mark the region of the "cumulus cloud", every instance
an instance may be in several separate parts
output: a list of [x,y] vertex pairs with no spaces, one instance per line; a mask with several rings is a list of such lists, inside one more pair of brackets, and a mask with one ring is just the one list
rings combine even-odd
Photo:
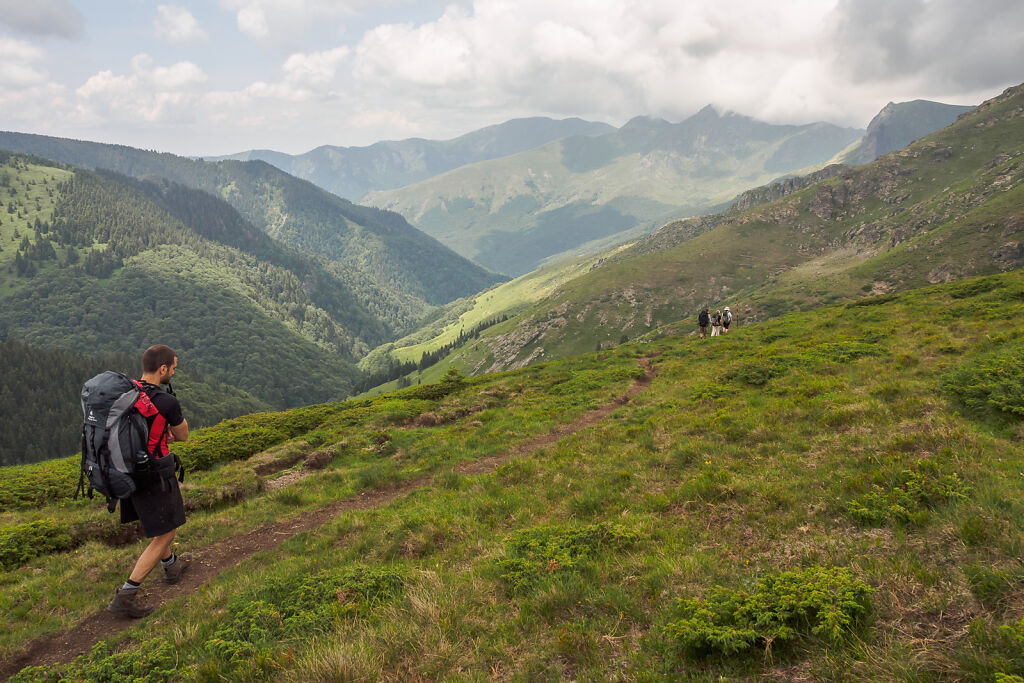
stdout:
[[294,85],[303,85],[311,87],[321,87],[329,85],[334,80],[338,66],[348,55],[350,51],[348,47],[344,46],[320,52],[308,53],[297,53],[290,56],[283,65],[286,79]]
[[240,32],[260,44],[285,48],[296,48],[302,45],[302,40],[305,34],[316,21],[339,21],[356,13],[361,6],[368,3],[364,0],[221,0],[221,6],[236,13],[236,22]]
[[131,59],[131,74],[116,74],[109,69],[96,73],[74,92],[78,98],[77,112],[80,118],[90,121],[126,121],[139,120],[152,123],[157,122],[171,123],[192,120],[194,116],[193,106],[202,99],[202,93],[195,88],[207,80],[206,74],[195,64],[185,61],[166,66],[155,66],[153,58],[146,54],[140,54]]
[[[366,34],[356,48],[355,72],[364,84],[380,83],[385,89],[412,89],[420,96],[467,105],[484,102],[503,107],[515,102],[554,113],[602,112],[616,117],[644,111],[672,115],[694,110],[713,97],[721,107],[733,108],[740,93],[752,102],[762,101],[778,78],[802,61],[817,58],[821,42],[820,25],[830,8],[827,3],[804,1],[785,13],[758,1],[723,3],[688,2],[668,3],[652,0],[572,0],[556,3],[545,0],[522,0],[514,4],[498,0],[476,0],[470,9],[451,5],[436,22],[416,26],[408,24],[382,25]],[[736,83],[736,93],[730,93],[729,82]]]
[[55,36],[68,39],[80,38],[84,31],[84,18],[68,0],[0,0],[0,23],[22,33],[38,36]]
[[0,37],[0,84],[10,87],[22,87],[34,85],[46,80],[47,76],[46,70],[41,63],[46,57],[45,52],[34,45],[18,40]]
[[711,102],[722,109],[778,121],[803,122],[824,118],[862,125],[888,99],[934,95],[1019,80],[1019,65],[1024,62],[1024,5],[1017,0],[980,0],[982,6],[950,0],[797,0],[780,5],[751,0],[725,2],[640,0],[476,0],[467,6],[449,6],[439,19],[423,24],[386,24],[367,32],[354,49],[354,72],[362,87],[379,93],[408,93],[408,99],[451,108],[483,107],[622,119],[641,112],[678,119]]
[[185,44],[206,41],[208,36],[188,9],[178,5],[158,5],[157,10],[157,16],[154,20],[154,28],[156,36],[161,39],[173,44]]

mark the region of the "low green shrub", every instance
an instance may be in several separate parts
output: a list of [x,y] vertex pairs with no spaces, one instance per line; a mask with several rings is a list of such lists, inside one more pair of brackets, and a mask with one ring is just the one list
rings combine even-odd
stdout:
[[622,527],[603,522],[582,527],[552,526],[543,526],[517,531],[506,538],[506,557],[496,562],[500,577],[511,594],[529,592],[546,577],[557,572],[572,571],[605,548],[620,548],[632,543],[638,538],[638,534]]
[[1019,420],[1024,418],[1024,343],[1019,342],[1007,348],[966,361],[942,378],[942,388],[965,407],[967,412],[981,418],[993,416],[1003,419]]
[[71,498],[75,492],[80,472],[80,455],[32,464],[0,467],[0,511],[41,506],[56,499]]
[[398,594],[406,582],[404,571],[396,566],[361,566],[338,570],[328,570],[290,582],[266,582],[253,591],[233,598],[227,603],[228,618],[207,643],[207,660],[199,669],[223,678],[260,678],[277,665],[279,651],[288,643],[305,641],[316,635],[328,632],[340,618],[364,615],[372,608]]
[[784,572],[760,579],[751,592],[715,586],[704,599],[682,598],[676,600],[674,619],[661,628],[663,635],[685,655],[700,657],[714,654],[733,655],[770,645],[774,647],[800,637],[817,636],[835,641],[850,633],[869,610],[871,589],[845,568],[811,567],[801,571]]
[[972,593],[979,601],[987,603],[995,603],[1008,596],[1018,594],[1024,585],[1024,568],[1019,565],[1009,569],[1004,569],[984,564],[973,564],[964,567],[964,572],[967,578]]
[[101,681],[111,683],[159,682],[181,680],[181,673],[178,669],[178,655],[173,643],[166,639],[155,639],[141,643],[136,649],[115,653],[109,644],[102,642],[97,643],[88,655],[84,655],[65,665],[26,667],[9,680],[16,683],[57,683],[61,681]]
[[969,280],[950,287],[948,290],[950,296],[955,299],[959,299],[970,298],[996,289],[1005,286],[1000,279],[992,277],[987,277],[979,279]]
[[889,479],[883,484],[872,484],[870,490],[847,503],[847,510],[856,520],[868,525],[882,525],[889,523],[920,525],[927,521],[929,511],[941,504],[967,499],[969,489],[959,474],[947,471],[932,460],[922,459],[909,468],[876,475]]
[[216,477],[208,477],[198,482],[186,482],[183,486],[183,495],[187,510],[210,509],[221,504],[239,502],[255,495],[264,489],[264,483],[248,463],[236,461],[227,463],[216,471]]
[[877,344],[860,341],[840,341],[819,344],[814,348],[813,355],[825,361],[840,363],[848,363],[860,358],[882,355],[883,351]]
[[899,298],[898,294],[889,294],[859,299],[845,304],[845,308],[853,308],[879,305],[891,302]]
[[22,566],[35,557],[71,548],[73,544],[73,540],[67,528],[56,521],[48,520],[37,520],[0,529],[0,570],[6,570]]
[[1024,616],[1016,621],[996,626],[981,618],[975,620],[970,624],[968,641],[961,649],[959,658],[962,668],[975,680],[993,680],[1007,683],[1024,679],[1024,620]]

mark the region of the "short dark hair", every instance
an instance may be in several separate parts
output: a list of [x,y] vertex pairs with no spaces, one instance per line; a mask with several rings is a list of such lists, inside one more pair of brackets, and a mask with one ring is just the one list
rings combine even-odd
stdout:
[[142,360],[142,366],[143,372],[153,372],[158,371],[161,366],[172,366],[176,357],[176,353],[169,347],[165,345],[155,345],[150,347],[143,353]]

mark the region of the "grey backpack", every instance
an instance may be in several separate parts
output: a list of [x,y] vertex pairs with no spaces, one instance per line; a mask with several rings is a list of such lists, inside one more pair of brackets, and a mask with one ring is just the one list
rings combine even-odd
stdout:
[[157,410],[138,382],[120,373],[105,371],[87,381],[81,391],[81,403],[83,415],[81,472],[75,498],[82,494],[92,497],[93,491],[97,491],[106,497],[108,510],[113,513],[117,500],[129,497],[137,490],[133,474],[150,469],[151,457],[147,417],[155,415]]

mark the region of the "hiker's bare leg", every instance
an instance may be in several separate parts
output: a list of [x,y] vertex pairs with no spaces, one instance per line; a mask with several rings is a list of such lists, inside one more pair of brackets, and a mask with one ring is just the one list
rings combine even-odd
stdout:
[[162,535],[154,537],[138,559],[129,578],[136,583],[141,583],[160,561],[168,556],[171,544],[176,534],[176,529]]

